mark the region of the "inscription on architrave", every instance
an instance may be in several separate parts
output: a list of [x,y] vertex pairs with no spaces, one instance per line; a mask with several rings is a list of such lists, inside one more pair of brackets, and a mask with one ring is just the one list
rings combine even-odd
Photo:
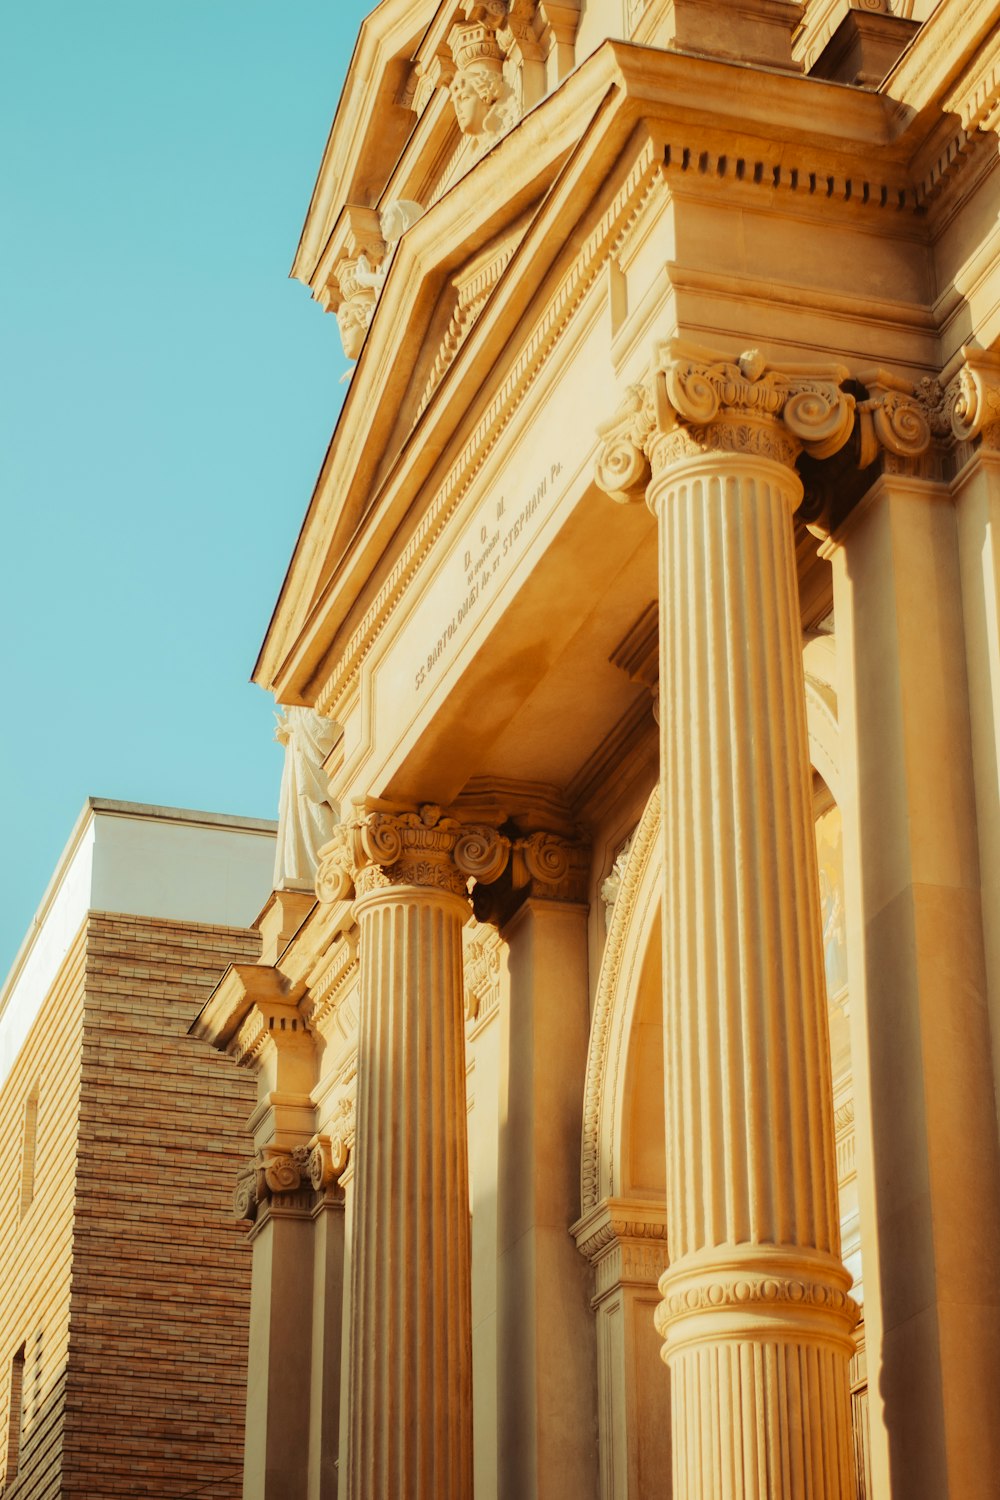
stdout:
[[539,525],[543,515],[550,513],[560,492],[559,480],[564,468],[560,461],[555,461],[538,474],[526,497],[522,499],[523,487],[507,490],[483,503],[458,547],[458,557],[462,570],[461,585],[450,598],[442,600],[438,619],[432,622],[430,635],[423,638],[421,656],[416,666],[413,679],[414,691],[419,693],[430,680],[456,637],[495,591],[495,580],[506,573]]

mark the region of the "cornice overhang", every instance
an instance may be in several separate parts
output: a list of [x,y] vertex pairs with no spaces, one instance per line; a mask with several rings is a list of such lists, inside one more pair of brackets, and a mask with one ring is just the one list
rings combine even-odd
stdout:
[[923,24],[883,82],[880,91],[892,104],[896,114],[894,128],[897,134],[907,130],[916,118],[928,112],[947,108],[947,96],[971,68],[975,69],[984,45],[1000,23],[1000,0],[941,0]]
[[956,181],[961,165],[975,155],[983,161],[983,145],[990,138],[995,155],[997,126],[1000,119],[1000,0],[941,0],[879,88],[890,109],[893,131],[906,156],[914,193],[921,208],[931,210],[946,183]]
[[189,1028],[189,1035],[206,1042],[220,1051],[225,1051],[256,1004],[295,1006],[278,969],[265,965],[231,964]]
[[[835,164],[839,179],[870,177],[874,152],[881,172],[896,184],[890,196],[894,209],[903,206],[908,146],[895,133],[893,104],[876,94],[791,74],[750,69],[720,61],[608,41],[421,218],[401,242],[320,476],[254,677],[287,702],[308,702],[317,671],[362,612],[364,589],[390,570],[400,528],[436,461],[470,414],[470,394],[501,378],[494,351],[511,336],[589,203],[604,191],[615,164],[638,129],[652,136],[771,141],[780,158],[794,148],[809,149],[819,166]],[[393,461],[378,470],[398,412],[409,355],[421,339],[444,276],[516,214],[544,193],[544,203],[447,378]],[[574,190],[557,200],[555,185],[571,178]],[[482,357],[488,333],[494,358]]]

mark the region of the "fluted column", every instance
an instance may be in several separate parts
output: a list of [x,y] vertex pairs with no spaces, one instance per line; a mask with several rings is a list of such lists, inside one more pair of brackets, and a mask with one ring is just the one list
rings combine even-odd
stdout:
[[491,874],[490,861],[502,843],[492,831],[468,830],[430,806],[407,814],[368,813],[341,829],[324,852],[316,884],[321,900],[343,897],[353,883],[360,936],[361,979],[350,1318],[347,1496],[352,1500],[468,1500],[472,1493],[472,1415],[469,1205],[466,1127],[462,929],[470,910],[466,887],[470,874]]
[[756,352],[735,360],[664,345],[650,386],[632,388],[628,406],[607,430],[597,478],[619,500],[646,494],[660,524],[661,757],[664,840],[664,995],[669,1267],[661,1279],[657,1321],[671,1375],[674,1500],[848,1500],[853,1494],[848,1371],[856,1313],[841,1260],[818,889],[812,826],[792,517],[803,491],[793,463],[803,447],[820,459],[838,451],[853,431],[855,402],[839,388],[848,373],[836,367],[768,368]]

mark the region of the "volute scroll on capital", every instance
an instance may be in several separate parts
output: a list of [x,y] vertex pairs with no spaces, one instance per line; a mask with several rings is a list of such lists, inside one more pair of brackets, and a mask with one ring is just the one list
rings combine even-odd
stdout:
[[[879,368],[854,375],[841,364],[768,364],[759,351],[745,351],[737,360],[673,341],[658,346],[652,375],[643,383],[630,385],[618,414],[598,431],[603,440],[596,463],[596,483],[619,503],[643,499],[653,478],[682,459],[713,451],[742,453],[772,459],[799,469],[812,485],[824,473],[841,486],[847,472],[862,473],[877,461],[908,464],[922,458],[935,442],[950,436],[958,418],[987,397],[946,397],[938,382],[926,378],[916,386]],[[822,500],[814,500],[812,513],[802,512],[816,534],[828,534]],[[1000,422],[1000,366],[994,409]]]
[[958,442],[970,442],[978,438],[982,440],[983,446],[994,449],[1000,447],[1000,354],[966,347],[962,349],[964,363],[944,393],[944,408],[951,433]]
[[257,1217],[262,1207],[272,1200],[289,1197],[301,1191],[308,1177],[309,1147],[302,1145],[288,1150],[275,1146],[267,1146],[258,1151],[253,1158],[239,1170],[234,1192],[233,1211],[236,1222],[253,1222]]
[[238,1223],[251,1224],[258,1219],[263,1209],[276,1201],[295,1202],[304,1194],[307,1201],[311,1192],[329,1193],[336,1190],[347,1167],[355,1136],[353,1107],[342,1111],[330,1134],[314,1136],[310,1142],[287,1149],[276,1146],[265,1146],[238,1171],[233,1200],[233,1216]]
[[362,896],[379,888],[408,885],[438,888],[468,899],[471,883],[481,890],[496,889],[501,882],[507,894],[522,898],[528,891],[541,898],[569,901],[585,900],[588,860],[585,845],[542,830],[514,838],[489,824],[468,824],[445,814],[435,805],[425,804],[415,811],[391,812],[377,811],[361,812],[352,823],[338,825],[331,840],[321,849],[316,884],[317,899],[326,904]]
[[491,827],[465,824],[444,815],[439,807],[425,803],[417,811],[361,813],[353,823],[339,825],[329,843],[321,850],[316,885],[319,901],[332,902],[364,895],[380,887],[411,885],[442,889],[467,898],[469,880],[488,882],[497,878],[507,863],[511,841]]
[[737,358],[669,340],[656,347],[653,372],[645,382],[631,385],[617,415],[599,430],[603,441],[596,465],[597,484],[619,503],[644,498],[649,479],[682,458],[713,450],[754,454],[792,466],[801,452],[823,459],[837,452],[848,441],[854,428],[856,397],[845,387],[851,377],[847,369],[837,364],[770,365],[758,350],[745,351]]

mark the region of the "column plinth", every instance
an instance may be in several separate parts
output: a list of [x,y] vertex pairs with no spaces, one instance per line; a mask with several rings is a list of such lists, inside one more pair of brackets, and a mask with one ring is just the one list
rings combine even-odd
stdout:
[[500,867],[507,856],[506,843],[490,830],[469,830],[432,807],[416,813],[371,813],[340,829],[323,853],[316,885],[322,900],[343,897],[354,886],[360,938],[359,1066],[354,1161],[354,1241],[351,1268],[347,1493],[351,1500],[467,1500],[472,1490],[471,1277],[466,1119],[462,928],[469,915],[468,878]]
[[735,360],[664,346],[650,387],[634,389],[619,424],[608,429],[598,476],[620,501],[643,491],[660,524],[661,764],[664,847],[664,1013],[669,1267],[661,1278],[657,1323],[671,1377],[674,1500],[849,1499],[853,1494],[849,1378],[856,1313],[841,1260],[819,898],[811,807],[792,515],[803,494],[793,463],[803,448],[820,458],[838,451],[854,429],[854,400],[840,388],[848,373],[835,366],[769,368],[756,353]]

